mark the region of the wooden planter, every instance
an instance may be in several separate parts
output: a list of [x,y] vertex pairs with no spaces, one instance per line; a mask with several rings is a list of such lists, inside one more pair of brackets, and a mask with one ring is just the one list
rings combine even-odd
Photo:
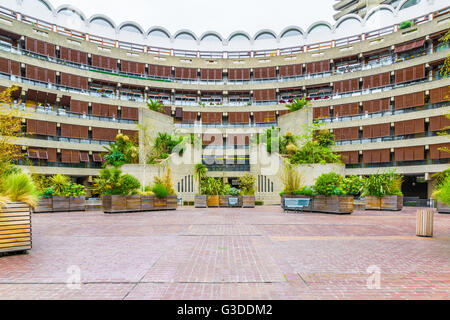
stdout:
[[353,197],[333,196],[314,196],[313,207],[314,212],[330,213],[337,214],[350,214],[354,211],[353,201]]
[[230,197],[231,196],[226,195],[222,195],[220,196],[219,197],[219,206],[222,207],[227,207],[229,206],[229,202],[228,201]]
[[40,198],[37,205],[33,210],[34,213],[40,213],[53,212],[53,203],[52,198]]
[[167,198],[161,198],[155,197],[155,203],[154,201],[155,210],[165,210],[167,207]]
[[30,250],[32,247],[32,237],[31,216],[30,207],[24,203],[12,202],[6,204],[4,208],[0,208],[0,257],[2,253],[23,252]]
[[437,211],[440,213],[450,213],[450,204],[445,204],[441,202],[438,201],[437,204]]
[[149,196],[141,196],[141,210],[144,211],[153,211],[155,210],[155,206],[154,205],[156,196],[152,195],[147,195]]
[[401,211],[403,208],[403,200],[404,200],[403,196],[386,196],[381,199],[381,210],[392,211]]
[[366,210],[376,210],[395,211],[399,211],[403,209],[403,197],[401,196],[386,196],[382,198],[380,198],[373,196],[366,196]]
[[196,195],[194,199],[194,204],[195,208],[207,208],[207,196],[205,195]]
[[254,195],[246,195],[242,196],[242,207],[245,208],[255,208],[255,204],[256,200]]
[[77,198],[71,197],[69,199],[69,210],[72,211],[85,211],[86,209],[86,199],[83,195],[83,197],[75,197]]
[[170,195],[166,197],[166,210],[176,210],[178,206],[178,199],[177,195]]
[[126,196],[126,206],[127,212],[132,212],[141,211],[141,196],[139,195],[128,195],[130,196]]
[[217,194],[217,196],[207,196],[207,206],[210,207],[219,207],[220,203],[220,198]]
[[53,206],[53,212],[66,212],[70,211],[70,198],[68,197],[57,197],[53,196],[53,202],[52,200]]
[[102,200],[103,208],[104,213],[116,213],[127,212],[127,197],[125,196],[109,195],[104,195],[106,196],[102,196]]

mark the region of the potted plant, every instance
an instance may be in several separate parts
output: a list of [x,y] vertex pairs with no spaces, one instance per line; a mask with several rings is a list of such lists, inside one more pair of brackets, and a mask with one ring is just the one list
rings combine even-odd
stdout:
[[146,186],[143,192],[140,192],[141,200],[141,210],[144,211],[151,211],[155,210],[155,195],[154,193],[149,186]]
[[220,205],[220,194],[222,194],[223,188],[223,181],[215,178],[210,177],[206,179],[205,179],[202,184],[202,193],[207,195],[207,206],[210,207],[219,207]]
[[437,209],[439,213],[450,213],[450,169],[449,169],[435,176],[437,183],[436,191],[433,193],[433,197],[437,200]]
[[155,194],[156,198],[154,205],[156,209],[165,209],[167,206],[167,198],[169,194],[169,192],[167,189],[163,184],[158,183],[153,186],[152,191]]
[[401,191],[402,180],[403,178],[392,171],[389,171],[384,173],[372,175],[363,179],[363,190],[362,195],[366,200],[366,210],[378,210],[399,211],[403,209],[403,195]]
[[[26,252],[32,248],[32,237],[31,212],[30,208],[36,206],[38,199],[38,192],[30,176],[21,172],[16,172],[6,175],[2,175],[0,182],[0,223],[2,234],[0,244],[0,254],[15,252]],[[10,223],[14,220],[14,224]]]
[[318,195],[314,197],[313,206],[313,211],[317,212],[341,214],[351,214],[353,211],[353,197],[347,195],[344,183],[344,178],[336,173],[332,172],[321,175],[316,181],[315,188]]
[[75,184],[70,184],[65,190],[65,196],[69,198],[69,211],[85,211],[86,207],[86,197],[85,199],[86,193],[85,188],[83,185]]
[[[154,179],[154,186],[152,190],[155,193],[156,197],[155,207],[159,207],[160,209],[167,210],[176,210],[178,205],[177,197],[172,180],[171,168],[168,165],[161,176],[156,176]],[[157,185],[163,186],[166,190],[164,191],[160,186],[158,191],[155,191],[155,186],[159,186]]]
[[51,187],[49,187],[40,192],[38,202],[36,206],[33,210],[34,214],[35,213],[53,212],[53,197],[55,194],[55,190]]
[[254,208],[256,199],[255,198],[255,189],[256,177],[248,173],[243,176],[239,178],[239,186],[241,191],[242,199],[242,206],[245,208]]
[[220,207],[228,207],[230,206],[229,201],[232,198],[236,198],[238,203],[238,204],[242,202],[239,198],[240,198],[240,190],[237,189],[228,184],[227,184],[224,186],[223,195],[220,195]]
[[283,185],[283,190],[280,194],[281,198],[281,205],[284,210],[285,208],[285,198],[301,198],[304,196],[297,193],[301,186],[301,177],[298,171],[286,160],[282,169],[280,177]]
[[57,174],[50,178],[50,183],[55,193],[52,200],[53,208],[53,212],[66,212],[70,210],[70,202],[66,194],[66,189],[70,186],[71,182],[69,177],[61,174]]
[[205,165],[200,163],[200,164],[195,165],[194,171],[194,175],[198,182],[198,186],[199,194],[195,195],[194,200],[195,209],[196,208],[206,208],[207,206],[207,196],[202,194],[201,195],[202,189],[202,181],[206,178],[207,174],[208,171],[206,166]]
[[94,180],[93,185],[94,185],[93,189],[94,193],[101,194],[102,198],[103,210],[106,213],[116,213],[134,211],[140,211],[141,206],[140,201],[138,205],[135,200],[127,202],[127,197],[131,195],[136,195],[140,186],[139,181],[134,177],[128,174],[123,174],[120,169],[114,167],[101,170],[99,177]]

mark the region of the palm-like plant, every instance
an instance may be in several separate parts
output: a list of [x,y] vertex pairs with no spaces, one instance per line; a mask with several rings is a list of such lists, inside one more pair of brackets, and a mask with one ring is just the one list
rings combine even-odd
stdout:
[[149,99],[149,101],[147,103],[148,108],[153,111],[160,112],[163,106],[163,104],[159,101],[155,101],[151,99]]
[[309,101],[308,102],[304,96],[302,99],[298,99],[294,98],[292,103],[291,104],[287,104],[286,106],[291,112],[295,112],[296,111],[301,110],[306,107],[311,105]]
[[206,176],[208,171],[207,166],[201,163],[196,165],[195,166],[194,171],[194,175],[198,182],[199,191],[201,191],[201,184],[203,179],[207,177]]
[[56,175],[55,175],[50,178],[50,182],[57,196],[63,196],[65,192],[66,188],[70,186],[71,182],[69,177],[64,175],[58,174]]
[[36,207],[38,200],[38,191],[36,187],[33,182],[32,178],[27,174],[19,172],[21,173],[14,173],[2,178],[1,189],[2,194],[0,198],[0,205],[10,201],[13,202],[23,202],[27,204],[32,207]]

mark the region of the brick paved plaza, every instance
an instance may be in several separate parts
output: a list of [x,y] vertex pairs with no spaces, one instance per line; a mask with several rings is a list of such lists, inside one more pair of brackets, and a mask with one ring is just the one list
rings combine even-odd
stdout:
[[[159,212],[106,215],[100,212],[80,213],[42,214],[33,216],[33,250],[27,255],[0,257],[0,299],[288,299],[450,299],[450,215],[435,215],[435,235],[433,239],[415,237],[415,208],[408,208],[401,212],[384,213],[376,212],[357,212],[350,216],[341,216],[321,214],[282,214],[279,207],[260,207],[256,209],[204,209],[182,208],[175,212]],[[368,269],[371,265],[373,270],[380,270],[380,289],[367,287]],[[81,287],[68,286],[67,282],[75,278],[79,269],[81,277]]]

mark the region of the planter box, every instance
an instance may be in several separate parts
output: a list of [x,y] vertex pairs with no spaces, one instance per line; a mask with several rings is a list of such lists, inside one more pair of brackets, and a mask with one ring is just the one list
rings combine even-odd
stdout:
[[141,196],[139,195],[128,195],[130,196],[126,196],[126,206],[127,212],[132,212],[141,211]]
[[0,255],[4,253],[23,252],[30,250],[32,247],[32,238],[31,215],[30,207],[24,203],[6,203],[4,208],[0,208]]
[[256,200],[254,195],[246,195],[242,196],[242,207],[245,208],[255,208],[255,204]]
[[450,213],[450,206],[449,204],[445,204],[441,202],[438,201],[437,204],[437,211],[440,213]]
[[219,206],[222,207],[228,207],[229,205],[228,199],[231,197],[227,195],[223,196],[219,196]]
[[314,198],[313,196],[295,195],[284,195],[282,196],[281,197],[281,206],[283,209],[284,211],[285,207],[285,206],[284,202],[286,198],[291,199],[310,199],[310,207],[303,209],[306,210],[311,210],[313,206]]
[[314,212],[330,213],[339,214],[351,214],[354,209],[353,201],[353,197],[329,196],[314,196],[313,207]]
[[167,208],[167,198],[161,198],[155,197],[155,203],[154,201],[155,210],[163,210]]
[[155,210],[155,206],[154,205],[156,196],[152,195],[148,195],[150,196],[141,196],[141,210],[144,211],[153,211]]
[[75,197],[77,198],[71,197],[69,199],[69,210],[72,211],[85,211],[86,209],[86,199],[83,195],[83,197]]
[[403,196],[386,196],[381,199],[381,210],[392,211],[401,211],[403,208]]
[[379,211],[383,210],[388,211],[399,211],[403,209],[403,197],[401,196],[386,196],[382,198],[378,198],[374,196],[366,196],[366,210],[379,210]]
[[103,208],[104,213],[116,213],[127,212],[127,197],[125,196],[109,195],[105,196],[102,196],[102,200]]
[[196,195],[194,199],[194,204],[195,208],[207,208],[207,196],[205,195]]
[[217,196],[207,196],[207,206],[210,207],[219,207],[220,202],[220,198],[217,194]]
[[43,199],[39,199],[37,206],[33,209],[33,212],[36,213],[40,213],[53,212],[53,203],[52,198],[45,198],[47,199],[41,198]]
[[53,196],[53,212],[66,212],[70,211],[70,201],[69,197],[57,197]]
[[166,197],[166,210],[176,210],[178,206],[178,199],[177,195],[170,195]]

